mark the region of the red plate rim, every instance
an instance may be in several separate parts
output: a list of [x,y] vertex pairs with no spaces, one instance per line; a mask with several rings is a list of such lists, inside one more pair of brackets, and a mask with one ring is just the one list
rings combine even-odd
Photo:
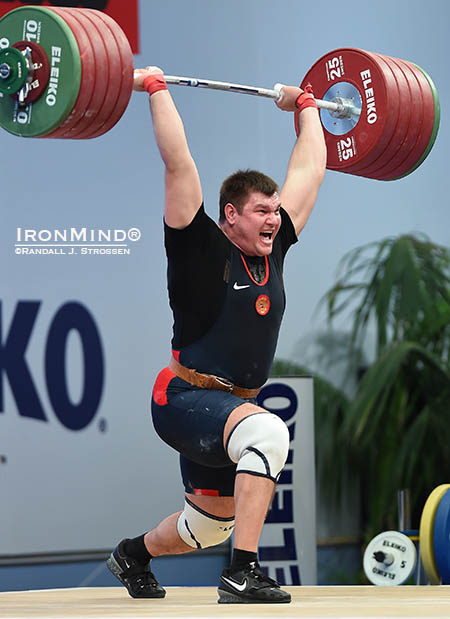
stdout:
[[128,105],[132,93],[134,64],[132,51],[128,40],[120,26],[109,16],[104,13],[98,12],[92,9],[86,9],[87,12],[92,12],[109,27],[116,41],[119,51],[121,61],[122,73],[121,86],[118,99],[113,112],[109,118],[96,133],[88,136],[90,138],[99,137],[107,132],[119,121]]
[[423,73],[413,64],[405,60],[395,59],[401,64],[408,68],[416,80],[418,84],[422,97],[423,107],[422,114],[419,120],[421,124],[421,128],[418,134],[415,147],[408,155],[401,164],[389,171],[381,180],[392,180],[404,175],[415,166],[422,156],[428,145],[433,129],[435,113],[435,108],[433,94],[430,86]]
[[370,174],[371,178],[377,177],[380,169],[385,168],[393,158],[397,156],[402,150],[408,137],[408,131],[410,130],[411,118],[413,110],[409,85],[405,76],[401,69],[391,61],[390,57],[374,54],[378,57],[381,57],[390,68],[392,72],[397,85],[399,108],[398,120],[391,138],[385,149],[375,161],[367,167],[360,164],[352,168],[351,172],[363,176]]
[[414,151],[422,127],[423,97],[416,80],[412,74],[394,58],[389,58],[390,63],[396,66],[403,75],[409,92],[409,124],[407,133],[401,147],[394,152],[392,158],[382,166],[370,171],[379,179],[383,180]]
[[[388,116],[385,126],[378,140],[364,158],[345,169],[345,172],[361,176],[366,176],[360,171],[368,169],[385,153],[395,133],[400,115],[400,109],[398,84],[390,66],[389,66],[384,57],[379,57],[369,52],[365,52],[381,70],[386,80],[389,95],[386,101],[383,113]],[[377,110],[379,106],[377,102]]]
[[66,8],[63,13],[71,16],[78,24],[90,41],[92,49],[92,56],[94,63],[95,79],[95,83],[91,101],[85,111],[86,112],[76,125],[72,126],[69,131],[65,132],[64,137],[72,139],[81,139],[84,133],[90,129],[95,125],[97,118],[101,111],[108,91],[109,73],[109,68],[107,62],[107,50],[104,42],[98,31],[87,18],[83,9],[77,10]]
[[89,39],[85,33],[64,9],[52,7],[47,8],[61,17],[67,23],[75,38],[80,51],[81,65],[81,81],[79,94],[70,114],[64,123],[55,130],[48,134],[41,136],[47,138],[63,138],[68,129],[74,126],[84,117],[86,109],[90,102],[95,88],[95,69],[92,71],[94,57],[92,51],[92,47]]
[[120,53],[115,36],[111,29],[104,21],[100,19],[97,11],[92,11],[84,10],[83,12],[87,18],[93,23],[99,32],[104,42],[107,55],[107,62],[110,76],[106,98],[100,113],[96,116],[96,123],[77,137],[80,139],[88,139],[97,135],[115,112],[119,101],[123,85],[122,64]]

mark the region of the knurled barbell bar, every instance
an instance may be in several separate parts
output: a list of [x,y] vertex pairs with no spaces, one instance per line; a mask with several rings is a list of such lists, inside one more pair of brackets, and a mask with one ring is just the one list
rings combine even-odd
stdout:
[[[101,136],[112,128],[122,116],[131,97],[133,82],[133,59],[130,46],[122,30],[114,20],[100,11],[76,8],[24,6],[7,13],[0,21],[0,125],[9,132],[24,137],[83,139]],[[300,86],[311,82],[319,109],[327,146],[327,168],[334,170],[380,180],[391,180],[405,176],[417,168],[430,152],[436,138],[440,116],[438,95],[431,79],[420,67],[410,62],[353,48],[342,48],[325,54],[310,68]],[[169,84],[206,88],[280,99],[281,84],[270,89],[189,77],[164,76]],[[295,128],[299,133],[298,114],[294,114]]]

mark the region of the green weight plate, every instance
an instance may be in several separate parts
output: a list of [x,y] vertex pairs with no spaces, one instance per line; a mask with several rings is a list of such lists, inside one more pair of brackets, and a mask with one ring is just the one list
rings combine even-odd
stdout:
[[7,13],[0,21],[0,42],[11,47],[16,41],[29,40],[40,45],[47,55],[50,63],[50,79],[46,90],[38,100],[23,107],[10,97],[4,96],[0,99],[0,126],[12,134],[27,137],[35,137],[45,135],[61,125],[70,114],[79,93],[81,81],[81,62],[79,49],[75,38],[68,24],[51,10],[44,7],[24,6]]
[[434,553],[434,523],[436,514],[440,501],[450,487],[450,484],[442,484],[434,489],[426,500],[422,513],[420,523],[420,551],[424,569],[431,584],[440,584],[440,576],[436,565]]
[[430,138],[426,147],[418,161],[405,173],[395,178],[395,180],[407,176],[419,167],[430,153],[436,139],[440,123],[440,104],[438,94],[435,86],[430,76],[419,66],[413,63],[411,63],[424,75],[429,85],[432,94],[434,105],[434,122]]
[[28,74],[27,63],[22,53],[14,48],[8,46],[8,48],[0,50],[0,67],[2,68],[0,80],[0,93],[7,95],[16,93],[23,87],[26,82]]

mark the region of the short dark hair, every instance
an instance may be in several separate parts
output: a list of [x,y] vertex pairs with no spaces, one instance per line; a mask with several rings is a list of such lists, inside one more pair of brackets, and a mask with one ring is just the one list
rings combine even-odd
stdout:
[[241,215],[243,209],[244,203],[248,197],[250,192],[260,192],[270,197],[279,190],[278,185],[269,177],[259,171],[246,169],[248,170],[239,170],[225,179],[221,186],[219,204],[219,222],[225,221],[225,215],[224,208],[227,203],[232,203]]

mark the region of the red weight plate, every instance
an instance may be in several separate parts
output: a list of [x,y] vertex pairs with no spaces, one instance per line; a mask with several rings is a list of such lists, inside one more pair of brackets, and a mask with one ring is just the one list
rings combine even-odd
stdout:
[[424,75],[430,87],[434,104],[434,120],[431,135],[427,145],[420,158],[416,161],[412,167],[399,177],[391,180],[396,180],[407,176],[417,169],[424,161],[428,156],[432,149],[436,139],[440,123],[440,104],[438,94],[435,86],[430,76],[426,73],[422,67],[415,65]]
[[89,13],[93,13],[96,17],[109,27],[116,41],[119,51],[121,63],[121,86],[119,96],[113,112],[109,118],[96,133],[88,136],[91,138],[101,136],[111,129],[121,118],[129,102],[132,93],[134,65],[133,56],[129,42],[120,26],[110,17],[104,13],[89,9],[84,10]]
[[420,138],[425,127],[424,118],[424,100],[422,91],[416,78],[405,61],[393,57],[392,61],[396,63],[402,70],[408,82],[411,94],[412,118],[408,135],[408,144],[398,161],[395,161],[384,170],[380,170],[380,180],[390,180],[396,177],[391,174],[410,159],[416,161],[418,155],[416,150],[420,149]]
[[96,79],[94,58],[90,42],[84,31],[74,19],[67,13],[65,9],[50,7],[48,8],[59,15],[67,24],[76,38],[80,52],[81,64],[81,81],[79,94],[70,115],[66,120],[59,128],[43,137],[48,138],[64,138],[66,133],[79,122],[84,118],[95,89],[95,77]]
[[[397,129],[400,115],[399,92],[397,82],[391,69],[384,57],[368,52],[364,52],[368,57],[372,59],[375,64],[382,71],[385,78],[388,90],[388,96],[385,109],[382,109],[382,113],[389,116],[389,129],[388,122],[378,143],[374,145],[373,149],[359,163],[353,162],[344,172],[361,176],[366,176],[365,170],[371,169],[374,164],[380,157],[384,156]],[[377,114],[379,105],[374,95]]]
[[[389,180],[397,178],[409,170],[415,165],[422,155],[427,147],[432,133],[434,121],[435,109],[433,94],[429,84],[423,73],[414,64],[398,59],[396,59],[399,64],[404,67],[405,75],[408,68],[418,84],[422,95],[423,109],[423,114],[419,121],[422,125],[418,135],[415,147],[402,163],[394,169],[392,169],[382,180]],[[415,100],[412,105],[416,105]]]
[[121,85],[120,78],[117,80],[117,72],[120,71],[120,59],[117,53],[111,53],[111,47],[115,45],[115,41],[109,29],[105,28],[103,22],[95,18],[96,11],[91,13],[82,9],[66,9],[74,17],[79,18],[88,34],[92,33],[91,39],[94,38],[103,44],[104,57],[96,56],[95,58],[97,75],[104,74],[106,86],[102,103],[97,112],[92,119],[92,121],[86,128],[79,131],[73,136],[77,139],[84,139],[97,132],[98,130],[111,115],[118,98]]
[[409,118],[407,132],[399,148],[392,150],[392,158],[383,165],[371,171],[375,173],[375,177],[381,180],[386,180],[386,176],[406,159],[414,149],[422,127],[423,109],[423,102],[421,92],[416,81],[407,67],[403,66],[394,58],[389,58],[389,63],[400,71],[403,76],[405,86],[404,87],[408,94],[408,101],[405,105],[402,101],[401,114]]
[[117,114],[117,110],[120,106],[120,102],[123,95],[122,91],[123,87],[122,62],[120,50],[113,31],[108,23],[100,17],[102,14],[94,10],[85,10],[86,15],[96,24],[98,29],[100,30],[105,41],[108,59],[110,78],[110,83],[107,96],[108,100],[108,104],[105,103],[104,109],[96,124],[96,126],[81,136],[84,140],[85,139],[101,136],[105,131],[103,130],[110,120]]
[[[360,119],[353,129],[342,135],[333,135],[324,128],[328,154],[327,159],[327,168],[345,172],[353,166],[362,162],[371,163],[383,152],[390,140],[397,122],[398,112],[397,87],[392,73],[384,62],[376,61],[364,50],[345,48],[330,52],[317,61],[308,72],[302,83],[302,88],[310,81],[316,98],[322,99],[332,85],[343,82],[351,83],[360,94],[362,101],[362,109]],[[351,155],[346,161],[341,156],[343,144],[347,148],[351,148]]]
[[97,117],[100,113],[106,97],[107,93],[109,78],[109,68],[107,62],[107,52],[103,40],[99,35],[97,28],[92,24],[86,16],[84,10],[63,9],[64,13],[69,16],[78,23],[78,28],[83,30],[91,43],[93,60],[95,69],[95,85],[92,97],[89,103],[84,115],[77,124],[71,127],[69,131],[65,133],[64,137],[74,139],[78,139],[82,138],[86,131],[91,130],[95,127]]
[[397,85],[399,109],[398,119],[391,139],[387,145],[383,153],[371,164],[366,167],[365,162],[351,168],[351,173],[366,176],[370,175],[371,178],[377,178],[378,171],[389,163],[402,148],[407,138],[412,109],[410,93],[406,79],[400,68],[391,61],[389,57],[376,54],[372,55],[385,63],[391,70]]
[[[50,64],[46,52],[39,44],[28,41],[19,41],[11,46],[23,52],[28,47],[31,51],[31,58],[34,66],[38,65],[34,70],[32,83],[34,85],[27,95],[26,100],[27,104],[32,103],[41,97],[45,90],[50,78]],[[18,101],[18,92],[12,97]]]

